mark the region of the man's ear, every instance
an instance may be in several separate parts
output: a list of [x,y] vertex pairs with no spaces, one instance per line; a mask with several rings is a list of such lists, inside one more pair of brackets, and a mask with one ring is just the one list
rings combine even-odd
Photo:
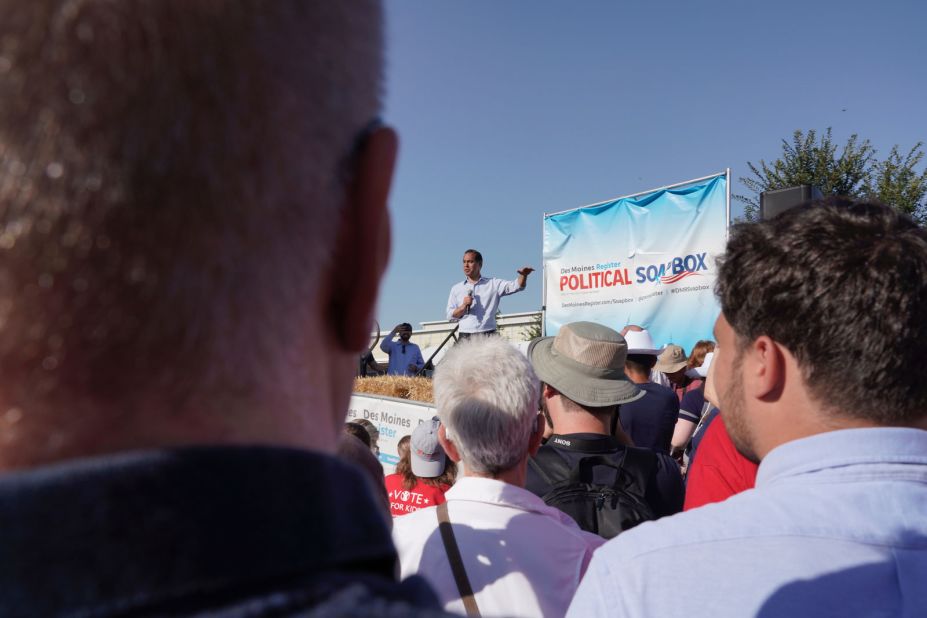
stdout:
[[455,444],[447,438],[445,426],[441,424],[438,430],[438,440],[448,457],[456,463],[460,462],[461,458]]
[[351,183],[348,187],[338,226],[337,237],[327,281],[328,301],[326,317],[336,343],[345,351],[358,351],[369,343],[372,318],[378,295],[380,281],[388,263],[391,241],[389,216],[387,204],[398,148],[398,137],[390,127],[379,127],[367,136],[357,157]]
[[539,414],[538,414],[534,431],[529,438],[528,455],[533,457],[540,448],[545,426],[544,418]]
[[776,342],[769,337],[764,335],[753,341],[747,348],[747,353],[743,355],[744,366],[743,370],[745,394],[754,398],[769,401],[775,401],[780,397],[784,389],[785,367],[786,360],[783,348]]

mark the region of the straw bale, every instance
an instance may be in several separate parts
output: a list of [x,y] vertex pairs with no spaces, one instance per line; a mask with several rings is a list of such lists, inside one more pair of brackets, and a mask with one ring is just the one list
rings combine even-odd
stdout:
[[432,379],[423,377],[393,376],[379,376],[375,377],[356,378],[354,384],[354,392],[360,394],[367,394],[385,396],[433,404]]

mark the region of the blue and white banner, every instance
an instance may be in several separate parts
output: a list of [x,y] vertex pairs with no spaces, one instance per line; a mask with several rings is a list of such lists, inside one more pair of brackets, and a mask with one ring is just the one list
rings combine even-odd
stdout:
[[563,324],[578,321],[593,321],[620,330],[627,324],[638,324],[648,329],[657,345],[673,343],[683,346],[688,353],[698,339],[711,339],[713,324],[720,310],[713,293],[716,276],[715,256],[723,254],[728,224],[728,176],[722,174],[695,182],[552,215],[545,215],[543,248],[545,279],[545,333],[553,336]]

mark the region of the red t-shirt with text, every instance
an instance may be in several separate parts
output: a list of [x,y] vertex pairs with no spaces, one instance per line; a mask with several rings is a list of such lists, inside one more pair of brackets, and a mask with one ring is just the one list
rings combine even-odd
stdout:
[[408,514],[422,508],[434,506],[445,502],[444,493],[450,488],[449,484],[436,487],[425,483],[420,480],[410,491],[403,486],[403,477],[399,474],[392,474],[385,477],[385,484],[389,497],[392,517]]

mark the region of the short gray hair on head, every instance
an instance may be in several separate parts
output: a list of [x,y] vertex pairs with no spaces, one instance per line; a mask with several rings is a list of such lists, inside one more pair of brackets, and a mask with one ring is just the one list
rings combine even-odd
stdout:
[[470,338],[450,350],[435,370],[434,379],[434,393],[438,416],[456,447],[467,469],[477,473],[495,475],[516,465],[527,452],[530,436],[536,430],[540,387],[538,379],[528,359],[502,337]]
[[330,261],[357,134],[379,113],[382,75],[380,5],[375,1],[329,2],[233,0],[79,0],[0,0],[0,273],[0,374],[17,379],[18,398],[89,396],[128,409],[131,403],[154,392],[177,403],[210,393],[224,393],[228,401],[242,401],[263,387],[300,321],[279,315],[300,315],[315,297],[319,278],[309,275]]

